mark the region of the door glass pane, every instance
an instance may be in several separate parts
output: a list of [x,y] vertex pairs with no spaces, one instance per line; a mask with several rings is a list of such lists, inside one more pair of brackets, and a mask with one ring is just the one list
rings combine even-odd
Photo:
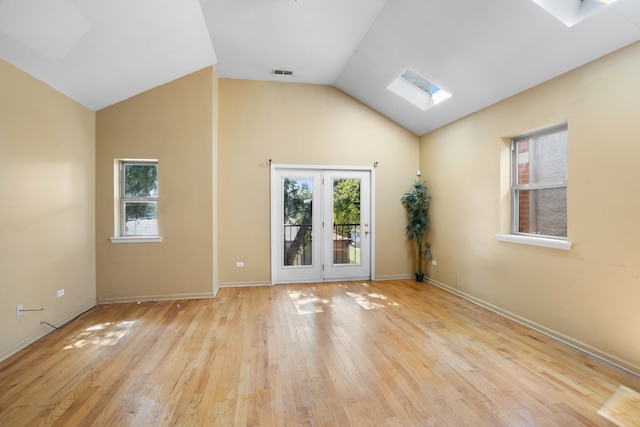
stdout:
[[284,178],[282,187],[283,189],[283,266],[306,266],[313,265],[312,252],[312,205],[313,183],[312,178]]
[[361,214],[360,199],[360,192],[361,184],[360,179],[337,178],[333,180],[333,264],[360,264],[361,228],[360,218]]

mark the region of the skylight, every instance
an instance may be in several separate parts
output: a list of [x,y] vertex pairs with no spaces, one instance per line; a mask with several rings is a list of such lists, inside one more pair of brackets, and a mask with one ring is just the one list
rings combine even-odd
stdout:
[[532,0],[537,4],[568,27],[571,27],[593,14],[604,9],[617,0]]
[[387,88],[424,111],[450,97],[451,95],[416,72],[410,69],[406,69],[403,73],[390,84]]

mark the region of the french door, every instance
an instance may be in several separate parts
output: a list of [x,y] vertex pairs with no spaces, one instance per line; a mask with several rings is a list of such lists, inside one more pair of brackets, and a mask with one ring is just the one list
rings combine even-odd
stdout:
[[272,283],[291,283],[367,279],[372,277],[372,259],[373,226],[371,211],[371,170],[351,170],[278,167],[273,165],[272,173]]

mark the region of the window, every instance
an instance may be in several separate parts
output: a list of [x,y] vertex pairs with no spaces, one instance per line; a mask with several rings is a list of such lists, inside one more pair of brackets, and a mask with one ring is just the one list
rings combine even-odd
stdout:
[[142,161],[120,161],[120,237],[146,236],[159,236],[158,221],[158,165],[156,160],[146,160]]
[[424,111],[450,97],[451,95],[436,85],[432,83],[418,73],[410,69],[406,69],[403,73],[390,84],[387,88]]
[[541,0],[532,0],[537,4],[544,9],[550,14],[568,27],[572,27],[586,18],[604,9],[617,0],[597,0],[563,1]]
[[512,139],[511,145],[512,155],[512,183],[511,187],[512,201],[512,233],[567,240],[567,124],[551,129]]

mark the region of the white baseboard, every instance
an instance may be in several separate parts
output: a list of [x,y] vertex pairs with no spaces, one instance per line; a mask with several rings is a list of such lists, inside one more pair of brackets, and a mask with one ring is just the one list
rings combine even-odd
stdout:
[[98,298],[96,303],[101,304],[129,303],[136,302],[161,301],[174,300],[197,299],[206,299],[215,297],[215,292],[209,293],[193,293],[175,294],[153,295],[132,296],[105,298]]
[[[268,286],[272,286],[272,283],[258,282],[223,282],[218,284],[218,288],[250,287]],[[402,274],[398,275],[389,275],[377,276],[373,279],[374,281],[395,280],[403,280],[412,279],[416,276],[412,274]],[[338,280],[319,281],[315,280],[306,282],[297,280],[290,283],[282,283],[285,284],[293,284],[316,283],[328,283],[334,281],[342,281]]]
[[634,375],[640,376],[640,366],[634,364],[630,362],[617,357],[559,332],[517,315],[471,295],[430,278],[425,277],[425,281],[446,291],[461,297],[493,312],[530,328],[564,344],[595,357]]
[[400,275],[377,275],[374,280],[376,281],[391,280],[403,280],[414,279],[416,275],[412,274],[402,274]]
[[[53,329],[45,325],[41,325],[40,329],[21,341],[0,352],[0,362],[10,357],[53,331]],[[54,325],[63,325],[70,321],[81,314],[96,306],[96,300],[91,300],[74,310],[70,313],[62,318],[54,321]]]
[[219,288],[224,288],[245,287],[253,287],[272,286],[272,284],[271,283],[259,282],[225,282],[219,284]]

